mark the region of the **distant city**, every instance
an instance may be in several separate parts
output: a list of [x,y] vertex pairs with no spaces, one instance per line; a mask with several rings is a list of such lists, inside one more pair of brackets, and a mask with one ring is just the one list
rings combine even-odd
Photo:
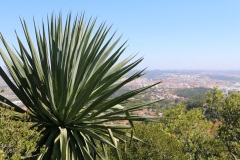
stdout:
[[[185,99],[182,97],[177,96],[174,90],[182,89],[199,88],[203,88],[212,89],[216,87],[226,93],[233,91],[240,91],[240,71],[170,71],[155,70],[151,71],[146,71],[146,74],[139,78],[127,84],[124,88],[134,89],[156,83],[160,81],[162,82],[151,89],[151,91],[148,95],[148,98],[152,100],[165,99]],[[0,94],[12,101],[18,106],[22,106],[21,102],[15,95],[7,85],[1,77],[0,80],[0,89],[5,91]],[[128,77],[124,77],[122,80],[126,79]]]
[[183,97],[179,97],[175,94],[174,90],[182,89],[199,88],[205,88],[210,89],[217,88],[221,90],[226,94],[232,91],[240,91],[240,71],[168,71],[154,70],[152,71],[147,71],[145,75],[127,84],[128,87],[134,89],[134,88],[143,87],[160,81],[163,82],[153,87],[154,91],[152,91],[151,99],[159,99],[157,98],[164,99],[183,99]]

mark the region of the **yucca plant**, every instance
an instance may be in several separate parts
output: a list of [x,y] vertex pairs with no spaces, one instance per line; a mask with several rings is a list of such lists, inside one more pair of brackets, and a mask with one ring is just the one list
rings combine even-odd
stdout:
[[[121,159],[118,149],[118,141],[126,142],[123,137],[126,136],[138,139],[126,131],[133,128],[133,121],[141,121],[155,117],[135,115],[131,112],[144,108],[145,104],[130,106],[121,105],[123,102],[156,84],[134,90],[113,98],[110,96],[123,86],[128,83],[143,75],[144,70],[138,72],[123,80],[119,80],[141,62],[143,58],[138,59],[132,62],[133,56],[120,61],[119,58],[125,50],[125,43],[114,49],[121,38],[113,41],[114,34],[109,36],[110,27],[103,23],[95,30],[96,19],[90,20],[86,22],[83,15],[77,16],[72,21],[69,14],[64,25],[61,14],[57,17],[53,15],[46,26],[42,24],[42,30],[38,29],[34,21],[36,42],[33,42],[24,19],[20,21],[26,38],[27,46],[23,42],[16,33],[19,49],[11,49],[2,35],[0,37],[8,53],[8,56],[1,48],[0,52],[6,66],[7,70],[11,77],[1,68],[0,71],[1,76],[26,107],[28,110],[23,110],[4,97],[0,96],[2,103],[12,106],[16,112],[23,113],[28,111],[29,119],[42,135],[41,139],[37,145],[38,150],[45,145],[45,151],[38,156],[38,159],[107,159],[106,147],[114,148],[117,158]],[[124,120],[130,121],[128,125],[122,125],[118,122]]]

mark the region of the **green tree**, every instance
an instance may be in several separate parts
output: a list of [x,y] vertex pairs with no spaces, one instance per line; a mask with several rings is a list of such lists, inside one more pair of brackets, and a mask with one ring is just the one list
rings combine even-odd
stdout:
[[198,95],[194,96],[187,100],[183,102],[186,106],[188,111],[189,110],[190,110],[194,108],[202,108],[206,109],[205,108],[204,104],[206,103],[206,93],[204,96],[204,94],[202,95]]
[[[117,136],[120,134],[130,136],[123,129],[132,129],[132,121],[140,121],[155,117],[134,115],[130,112],[146,106],[142,104],[135,106],[126,106],[118,105],[123,102],[156,84],[133,90],[113,98],[109,97],[126,84],[142,76],[144,70],[136,72],[131,76],[122,81],[118,80],[141,62],[143,58],[137,60],[132,62],[133,57],[122,60],[118,63],[119,58],[125,50],[125,43],[118,48],[114,50],[120,39],[120,38],[112,42],[114,35],[108,35],[110,28],[103,23],[95,31],[95,26],[96,20],[85,22],[84,16],[77,17],[71,22],[71,15],[69,15],[63,27],[61,15],[58,17],[53,16],[48,22],[47,27],[43,23],[41,32],[35,24],[35,31],[36,43],[33,42],[27,27],[25,21],[21,21],[28,46],[24,46],[24,42],[17,36],[19,46],[19,50],[12,50],[2,35],[0,37],[8,53],[8,56],[1,48],[0,53],[5,63],[12,80],[8,76],[1,67],[0,74],[7,84],[23,103],[27,108],[30,117],[29,121],[33,122],[42,136],[37,145],[38,153],[40,147],[45,146],[45,151],[37,158],[42,159],[107,159],[106,146],[112,147],[114,150],[118,159],[121,159],[118,149],[118,141],[125,141]],[[16,112],[25,113],[26,111],[20,108],[4,97],[0,96],[2,103],[13,106]],[[126,125],[118,124],[118,122],[126,119],[130,123]],[[37,43],[37,47],[33,46]],[[45,28],[49,30],[46,32]]]
[[126,151],[122,152],[125,159],[132,160],[176,160],[185,159],[184,155],[182,151],[182,147],[175,136],[174,136],[162,129],[163,127],[161,123],[151,123],[153,122],[146,124],[141,124],[139,123],[135,125],[135,135],[143,141],[133,141],[131,145],[126,147]]
[[215,89],[214,90],[213,94],[209,93],[208,92],[207,105],[208,109],[212,116],[212,120],[219,123],[218,130],[219,139],[224,143],[227,149],[227,152],[232,156],[228,158],[231,158],[236,159],[240,158],[240,93],[238,92],[233,92],[227,96],[223,95],[222,91]]
[[210,132],[210,128],[211,130],[213,124],[207,120],[203,114],[201,109],[195,108],[188,111],[187,110],[185,106],[179,105],[176,108],[169,110],[164,114],[164,118],[163,122],[165,127],[167,131],[176,136],[183,147],[183,151],[186,155],[188,159],[196,159],[194,160],[201,159],[222,158],[222,152],[221,143],[217,141],[215,141],[215,137],[214,132],[212,133]]

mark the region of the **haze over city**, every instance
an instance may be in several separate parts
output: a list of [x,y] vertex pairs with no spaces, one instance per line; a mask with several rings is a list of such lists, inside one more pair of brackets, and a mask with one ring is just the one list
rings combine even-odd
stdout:
[[[79,1],[77,5],[71,1],[67,3],[60,1],[32,1],[28,0],[23,3],[20,1],[6,1],[1,2],[0,11],[0,31],[10,44],[17,46],[14,30],[23,38],[23,33],[19,17],[24,18],[29,26],[33,26],[33,16],[39,26],[41,26],[41,21],[46,22],[47,15],[51,15],[54,10],[56,14],[61,11],[66,16],[70,11],[73,15],[85,13],[86,17],[98,17],[98,23],[106,20],[108,25],[113,24],[112,31],[117,30],[116,38],[123,34],[122,41],[128,40],[129,46],[125,53],[125,56],[132,54],[138,53],[138,57],[144,56],[144,60],[138,67],[138,69],[148,67],[149,70],[157,69],[164,70],[240,70],[240,23],[239,19],[240,13],[239,7],[240,1],[234,0],[227,1],[221,0],[212,0],[192,1],[188,0],[180,1],[176,0],[168,1],[129,1],[125,0],[121,1]],[[3,67],[2,59],[0,63]],[[30,33],[34,32],[31,28]],[[3,48],[1,43],[0,47]]]

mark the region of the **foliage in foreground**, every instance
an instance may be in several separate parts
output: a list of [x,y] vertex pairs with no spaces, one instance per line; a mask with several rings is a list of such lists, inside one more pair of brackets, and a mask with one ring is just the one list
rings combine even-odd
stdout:
[[[15,113],[7,107],[4,107],[0,108],[0,159],[14,159],[12,160],[28,158],[36,156],[37,155],[32,155],[32,152],[36,150],[35,145],[36,147],[37,142],[40,138],[39,134],[35,129],[31,129],[31,124],[25,122],[25,119],[13,120],[15,117]],[[25,115],[26,119],[27,115]]]
[[[205,106],[206,108],[196,106],[189,110],[187,106],[179,105],[175,106],[175,107],[164,112],[164,116],[160,119],[160,123],[139,123],[135,125],[135,134],[144,141],[132,141],[132,144],[126,148],[122,147],[122,153],[125,159],[179,159],[188,159],[192,160],[205,159],[213,159],[211,160],[220,159],[239,159],[239,148],[240,143],[239,139],[240,135],[239,129],[240,115],[239,108],[240,110],[240,92],[232,93],[227,96],[220,91],[216,89],[213,92],[209,92],[206,98]],[[172,143],[166,143],[170,141]]]
[[188,111],[185,106],[178,106],[175,108],[171,109],[166,112],[164,117],[160,123],[141,123],[135,124],[135,134],[144,142],[138,141],[132,141],[132,144],[126,148],[123,143],[121,148],[123,157],[128,160],[140,159],[141,160],[153,159],[162,160],[171,159],[175,160],[184,159],[194,160],[205,159],[213,160],[218,159],[234,159],[229,153],[226,146],[223,141],[219,138],[218,133],[218,127],[206,118],[203,113],[201,109],[193,109]]
[[[114,49],[119,42],[120,38],[112,42],[114,35],[108,35],[111,27],[107,27],[103,22],[95,31],[95,26],[96,20],[85,22],[84,17],[76,17],[72,24],[71,15],[69,15],[63,27],[61,15],[57,18],[53,16],[48,22],[48,26],[42,25],[42,29],[40,32],[35,23],[35,33],[36,43],[32,39],[27,27],[25,21],[21,21],[27,43],[27,46],[16,34],[19,46],[19,50],[12,50],[2,35],[0,37],[8,53],[8,55],[0,48],[0,53],[4,61],[11,78],[11,80],[1,67],[0,74],[7,84],[27,108],[30,117],[27,121],[33,122],[42,136],[37,145],[37,150],[35,154],[39,154],[41,146],[46,146],[45,151],[39,155],[38,159],[97,159],[107,159],[106,146],[110,147],[115,151],[115,155],[121,160],[121,156],[118,151],[118,141],[125,142],[119,135],[135,138],[133,135],[127,134],[124,130],[133,128],[133,121],[141,121],[155,117],[133,115],[132,111],[138,110],[146,105],[124,106],[118,105],[145,90],[155,85],[152,85],[125,93],[114,98],[109,97],[126,84],[134,80],[143,75],[143,70],[136,73],[122,81],[117,81],[121,78],[141,62],[142,58],[132,62],[132,56],[119,62],[119,58],[125,50],[125,43],[118,48]],[[21,113],[26,112],[4,97],[0,96],[1,103],[14,107],[15,111]],[[126,125],[118,124],[118,121],[126,120],[130,123]],[[33,45],[37,43],[37,48]]]
[[222,154],[223,149],[222,144],[218,139],[216,135],[216,129],[212,122],[208,121],[204,115],[202,110],[197,108],[192,109],[188,111],[185,106],[180,105],[175,108],[170,110],[165,114],[163,124],[164,122],[164,128],[171,134],[176,136],[179,142],[182,146],[182,149],[187,158],[192,160],[199,159],[220,159],[225,157]]
[[[228,96],[224,96],[221,91],[215,90],[214,92],[208,94],[206,104],[208,111],[208,116],[211,111],[212,118],[208,120],[201,108],[196,108],[189,110],[184,105],[179,105],[165,112],[163,117],[159,123],[135,123],[135,127],[134,131],[136,136],[143,141],[138,141],[132,140],[130,146],[129,143],[124,143],[120,142],[118,147],[121,151],[121,154],[124,159],[132,160],[137,159],[141,160],[150,159],[166,160],[167,159],[190,159],[194,160],[199,159],[233,159],[233,160],[238,158],[239,140],[239,128],[238,124],[239,120],[238,103],[232,103],[235,102],[240,102],[239,93],[232,93]],[[0,138],[0,144],[7,143],[7,146],[14,142],[11,138]],[[14,154],[21,155],[25,150],[24,145],[21,145],[22,149],[14,149]],[[19,137],[19,141],[30,144],[28,142],[29,137],[27,135],[23,137]],[[17,133],[21,128],[15,127],[10,129],[14,135],[18,135]],[[113,149],[107,149],[112,151],[108,159],[117,159]],[[1,123],[5,126],[16,122],[9,118],[9,122]],[[11,136],[4,131],[1,135],[6,137]],[[130,139],[123,136],[121,138],[129,141]],[[29,133],[27,129],[23,131]],[[232,128],[233,124],[235,128]],[[19,147],[15,145],[15,147]]]
[[140,138],[143,141],[134,141],[129,145],[126,146],[126,150],[122,153],[124,158],[128,160],[151,160],[149,159],[156,160],[154,159],[163,160],[170,160],[175,159],[182,160],[186,159],[182,150],[182,147],[175,136],[164,130],[163,131],[163,127],[164,126],[159,123],[150,123],[146,124],[142,123],[137,123],[139,124],[135,124],[135,132],[136,136]]
[[238,92],[233,92],[226,96],[222,93],[222,91],[215,89],[213,94],[212,96],[209,92],[207,100],[207,106],[213,121],[215,121],[220,122],[218,130],[218,134],[219,138],[224,145],[227,149],[227,153],[232,156],[232,158],[236,159],[240,159],[240,93]]

